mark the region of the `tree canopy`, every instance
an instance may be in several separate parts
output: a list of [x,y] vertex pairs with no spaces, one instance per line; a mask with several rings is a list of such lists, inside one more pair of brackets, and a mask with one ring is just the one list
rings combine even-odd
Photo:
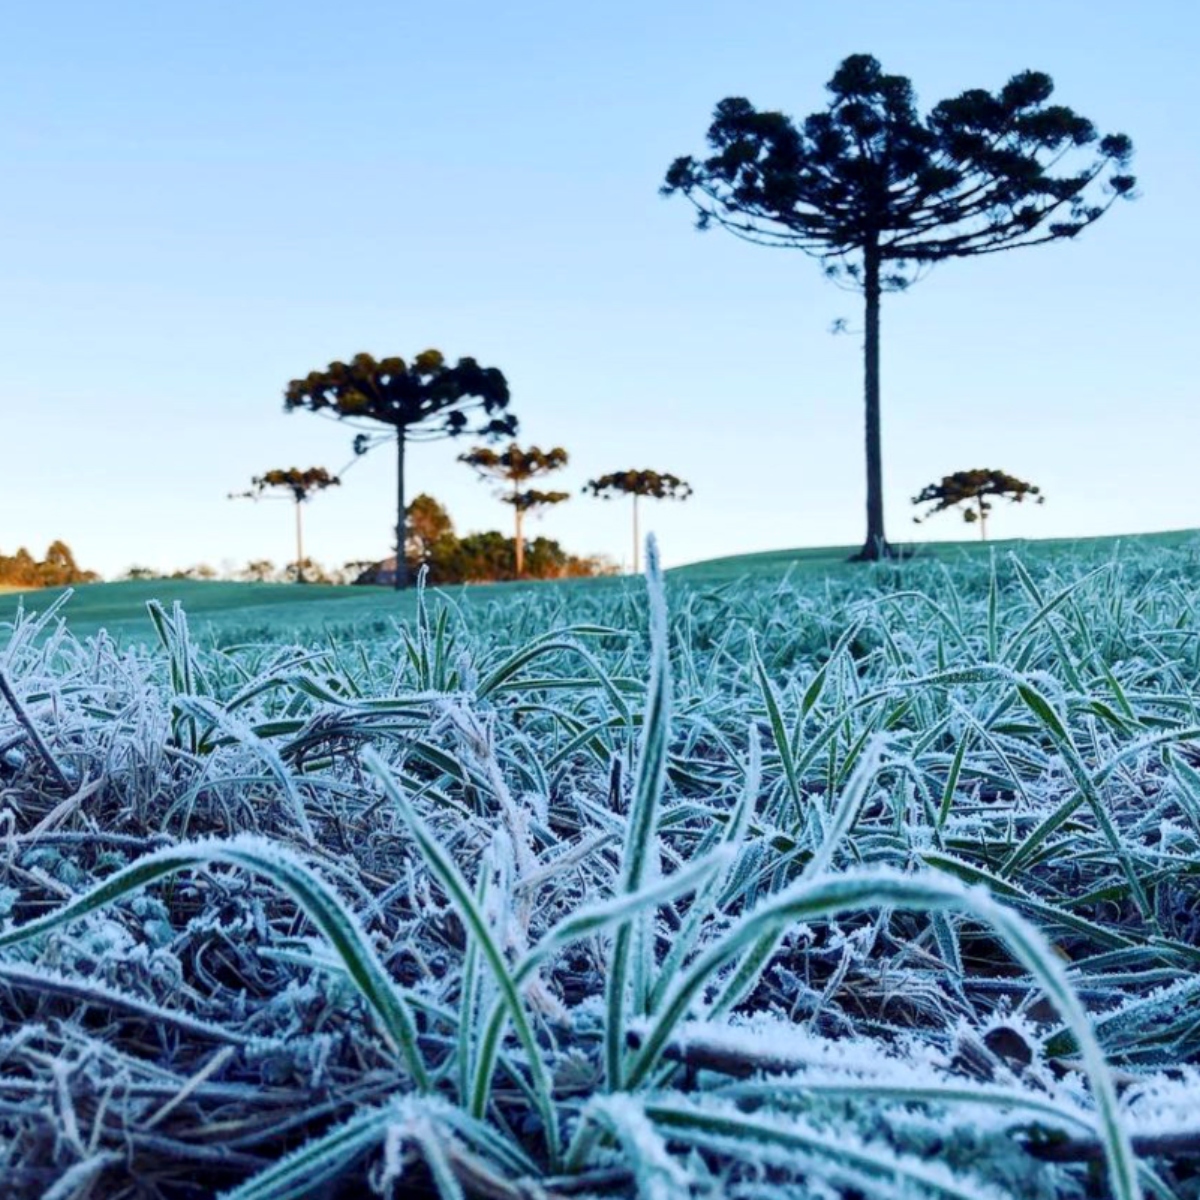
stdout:
[[259,493],[271,488],[289,489],[297,503],[307,500],[313,494],[332,486],[340,485],[340,478],[333,476],[323,467],[313,467],[303,471],[295,467],[287,469],[272,469],[260,476],[252,478],[252,487]]
[[927,485],[911,502],[915,505],[930,505],[924,513],[914,516],[914,523],[920,523],[935,514],[963,504],[963,519],[969,523],[979,522],[981,539],[986,539],[986,521],[993,507],[989,498],[1004,498],[1013,503],[1021,503],[1028,497],[1034,498],[1037,504],[1045,503],[1040,488],[999,470],[985,469],[975,469],[947,475],[940,482]]
[[[426,441],[469,434],[488,438],[512,436],[518,427],[515,417],[506,411],[510,399],[507,381],[499,368],[480,366],[474,358],[464,357],[451,367],[439,350],[425,350],[408,362],[398,356],[378,360],[362,352],[347,363],[335,361],[325,369],[291,381],[285,390],[285,411],[303,409],[335,417],[363,430],[354,438],[354,452],[359,455],[394,437],[397,445],[397,500],[395,529],[398,551],[395,587],[406,587],[408,575],[405,563],[405,445],[411,441]],[[372,429],[380,424],[388,428],[383,434]]]
[[627,495],[633,497],[633,570],[636,575],[639,569],[639,550],[638,500],[643,497],[659,499],[685,500],[694,493],[691,485],[677,476],[648,469],[631,469],[609,473],[587,482],[582,491],[607,500],[619,495]]
[[752,243],[799,249],[819,259],[828,274],[864,291],[866,311],[864,354],[865,436],[867,468],[867,535],[860,557],[871,558],[890,552],[884,531],[879,403],[879,304],[881,292],[905,288],[921,270],[939,262],[1072,238],[1101,217],[1117,199],[1134,196],[1135,178],[1127,172],[1133,145],[1125,134],[1100,135],[1093,124],[1066,106],[1049,103],[1054,89],[1050,76],[1033,70],[1016,74],[996,94],[976,87],[935,105],[925,117],[919,115],[909,79],[884,72],[874,56],[857,54],[844,59],[827,85],[829,105],[797,124],[779,111],[758,111],[746,98],[729,97],[718,104],[706,138],[712,152],[707,158],[677,157],[667,172],[662,193],[683,195],[693,204],[701,230],[715,224]]
[[609,473],[588,481],[583,488],[584,493],[589,491],[596,497],[610,499],[617,495],[626,495],[664,499],[685,500],[694,493],[691,485],[673,474],[661,473],[647,469],[639,470],[631,469]]
[[[325,369],[290,382],[285,392],[285,408],[289,411],[302,408],[344,419],[379,422],[402,432],[406,441],[424,441],[463,434],[506,436],[515,432],[516,419],[505,411],[509,402],[509,389],[503,373],[495,368],[482,368],[472,357],[460,358],[454,366],[449,365],[440,351],[429,349],[418,354],[408,363],[398,356],[377,360],[367,353],[357,354],[348,364],[336,360]],[[481,409],[483,420],[472,428],[469,414]],[[370,436],[359,440],[360,447],[368,448]]]
[[527,513],[559,504],[570,499],[570,493],[521,487],[531,480],[558,470],[567,465],[570,457],[565,449],[557,447],[544,451],[536,446],[523,449],[514,442],[500,452],[486,447],[477,447],[459,457],[459,461],[469,464],[481,477],[499,482],[503,485],[497,494],[499,499],[514,508],[516,561],[516,574],[519,579],[524,571],[524,541],[523,520]]

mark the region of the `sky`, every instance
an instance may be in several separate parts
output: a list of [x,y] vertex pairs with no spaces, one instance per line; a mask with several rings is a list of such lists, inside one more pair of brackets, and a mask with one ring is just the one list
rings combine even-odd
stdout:
[[[668,164],[680,154],[704,155],[713,106],[731,94],[800,118],[826,105],[825,83],[844,56],[866,52],[913,81],[921,111],[972,86],[994,90],[1024,68],[1049,72],[1057,101],[1133,141],[1140,199],[1120,204],[1073,242],[940,265],[906,294],[883,298],[883,476],[889,537],[927,542],[973,535],[955,512],[914,527],[911,497],[945,473],[997,467],[1043,488],[1044,507],[998,505],[988,527],[993,537],[1080,537],[1200,526],[1200,409],[1195,359],[1200,179],[1200,6],[1180,0],[870,0],[511,2],[492,0],[207,0],[202,4],[42,1],[5,5],[0,72],[0,554],[66,540],[80,563],[113,578],[134,564],[168,571],[204,562],[222,570],[293,556],[290,506],[226,498],[272,467],[349,467],[342,484],[305,507],[306,552],[327,565],[385,556],[393,543],[395,458],[384,448],[353,462],[351,429],[307,412],[283,413],[287,381],[359,352],[409,357],[430,346],[502,369],[524,443],[567,448],[571,464],[545,485],[576,495],[528,527],[577,553],[631,560],[628,505],[578,495],[587,478],[634,466],[676,473],[695,488],[687,503],[645,504],[642,528],[656,531],[667,566],[741,552],[861,542],[865,529],[860,296],[829,283],[802,252],[751,246],[720,230],[698,233],[687,201],[657,194]],[[459,533],[511,526],[511,511],[456,458],[470,441],[415,445],[407,462],[409,494],[429,491],[446,505]]]

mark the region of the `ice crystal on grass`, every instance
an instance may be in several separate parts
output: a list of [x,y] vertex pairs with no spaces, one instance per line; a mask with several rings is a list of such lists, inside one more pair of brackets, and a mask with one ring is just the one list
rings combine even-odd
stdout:
[[1200,944],[1194,881],[1200,819],[1200,664],[1195,550],[1145,547],[1090,562],[1087,549],[947,564],[916,560],[839,574],[691,583],[662,578],[651,552],[646,583],[543,589],[484,604],[425,596],[415,626],[207,633],[180,611],[154,610],[159,646],[126,649],[23,611],[0,634],[0,665],[13,697],[0,700],[0,1164],[13,1195],[134,1194],[149,1177],[163,1197],[437,1189],[441,1195],[718,1195],[758,1200],[844,1196],[1085,1197],[1102,1163],[1114,1195],[1199,1196],[1200,1026],[1193,1015]]

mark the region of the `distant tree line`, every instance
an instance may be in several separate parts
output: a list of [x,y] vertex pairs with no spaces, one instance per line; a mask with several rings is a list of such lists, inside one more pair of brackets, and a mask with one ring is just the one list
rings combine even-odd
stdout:
[[0,553],[0,586],[37,588],[66,586],[71,584],[94,582],[100,578],[96,573],[79,567],[70,548],[59,539],[50,544],[43,559],[37,561],[25,547],[20,548],[11,556]]
[[[446,509],[433,497],[422,492],[406,508],[405,535],[405,576],[412,579],[423,566],[428,568],[428,581],[433,584],[512,581],[518,578],[518,539],[493,530],[458,536]],[[569,553],[555,540],[539,536],[531,541],[523,539],[523,568],[520,578],[542,580],[615,574],[616,566],[600,556],[582,557]],[[367,565],[355,581],[362,584],[393,584],[397,575],[395,557]]]

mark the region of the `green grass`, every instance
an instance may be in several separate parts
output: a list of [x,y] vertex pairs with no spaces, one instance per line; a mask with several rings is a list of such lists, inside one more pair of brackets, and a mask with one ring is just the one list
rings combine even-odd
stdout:
[[[155,598],[169,608],[176,600],[185,607],[194,630],[222,639],[239,630],[252,636],[285,629],[316,636],[327,630],[359,632],[360,636],[383,634],[389,621],[411,619],[415,613],[414,592],[398,593],[389,588],[177,580],[85,584],[75,588],[68,606],[62,612],[73,632],[82,637],[105,630],[121,643],[151,639],[152,629],[144,605]],[[865,568],[847,561],[856,547],[818,547],[730,556],[689,564],[667,572],[668,581],[696,586],[719,586],[742,580],[774,580],[814,576],[853,581]],[[1199,531],[1185,530],[1119,537],[981,543],[977,540],[911,545],[918,561],[937,561],[951,566],[1014,551],[1032,559],[1065,554],[1090,561],[1102,561],[1121,546],[1146,549],[1178,547],[1196,539]],[[543,588],[562,589],[565,596],[587,596],[626,586],[620,578],[605,578],[551,583],[454,585],[443,590],[455,601],[475,608],[511,597],[515,591],[537,596]],[[10,621],[19,602],[32,611],[42,611],[61,594],[61,589],[25,590],[0,586],[0,621]]]
[[[727,1196],[734,1200],[808,1200],[815,1195],[1029,1200],[1200,1199],[1200,915],[1200,536],[1186,533],[1019,548],[962,544],[896,563],[848,566],[841,550],[746,556],[650,577],[418,593],[189,583],[80,588],[65,628],[27,616],[0,631],[0,1169],[15,1192],[130,1196],[149,1178],[163,1197],[365,1194],[369,1182],[412,1196]],[[121,638],[79,640],[104,625]]]

